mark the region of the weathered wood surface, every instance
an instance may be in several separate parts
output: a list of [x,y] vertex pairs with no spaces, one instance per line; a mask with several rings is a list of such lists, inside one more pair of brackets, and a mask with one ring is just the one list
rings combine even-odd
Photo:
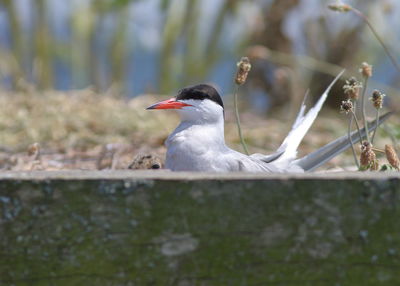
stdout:
[[361,173],[319,175],[207,174],[180,174],[162,172],[74,172],[0,173],[0,285],[314,285],[400,285],[400,233],[399,200],[400,177],[395,173]]

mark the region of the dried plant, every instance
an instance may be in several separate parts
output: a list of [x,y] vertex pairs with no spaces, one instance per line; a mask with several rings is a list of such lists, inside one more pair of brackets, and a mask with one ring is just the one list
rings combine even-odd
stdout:
[[373,93],[371,98],[370,99],[373,103],[374,108],[375,106],[376,112],[376,127],[374,131],[372,136],[371,143],[375,142],[374,141],[375,136],[377,128],[379,124],[379,119],[380,109],[382,109],[383,105],[383,99],[385,96],[386,95],[377,90],[376,89]]
[[27,151],[28,155],[29,156],[33,159],[31,160],[40,160],[40,147],[39,143],[34,143],[29,146],[28,147]]
[[361,145],[360,167],[360,170],[374,170],[374,171],[378,170],[379,166],[379,164],[376,158],[376,154],[375,153],[372,149],[372,144],[367,141],[363,141]]
[[366,130],[367,130],[366,135],[367,141],[370,142],[369,134],[368,130],[368,123],[366,117],[366,111],[365,100],[367,88],[368,81],[369,79],[372,75],[372,66],[365,62],[363,62],[360,69],[359,70],[362,75],[364,78],[364,86],[361,99],[361,106],[363,123]]
[[[354,146],[351,140],[351,131],[355,115],[354,110],[356,110],[356,106],[358,98],[359,98],[360,90],[363,86],[361,82],[360,82],[354,77],[352,77],[347,80],[346,81],[344,86],[343,87],[344,92],[352,106],[350,111],[353,111],[354,115],[353,114],[349,117],[348,130],[348,139],[351,145],[352,152],[354,159],[355,162],[358,168],[360,167],[354,147]],[[345,102],[342,102],[341,111],[345,108],[347,107],[342,105]],[[358,122],[356,119],[356,124],[358,124]],[[347,111],[346,114],[348,113]]]
[[353,120],[356,124],[358,132],[360,139],[360,143],[362,140],[362,138],[360,129],[356,115],[354,111],[354,107],[353,102],[350,98],[345,101],[342,101],[340,108],[340,111],[351,115],[349,116],[348,133],[348,140],[349,140],[356,166],[357,165],[358,169],[360,167],[358,162],[357,157],[351,138],[351,132]]
[[243,85],[246,81],[248,74],[251,68],[251,65],[249,59],[246,57],[242,57],[240,61],[240,62],[237,63],[237,71],[235,79],[235,83],[238,85]]
[[366,113],[365,100],[368,80],[372,75],[372,66],[365,62],[363,62],[359,70],[364,78],[364,85],[360,82],[354,77],[349,78],[345,83],[343,87],[344,92],[347,97],[347,100],[342,102],[340,109],[341,111],[352,115],[349,117],[348,130],[348,139],[351,145],[354,160],[358,168],[362,167],[358,162],[357,157],[351,138],[351,134],[353,122],[354,121],[356,125],[360,139],[360,144],[362,144],[362,137],[357,117],[355,113],[357,102],[359,100],[360,90],[362,89],[361,101],[361,105],[363,124],[366,131],[367,142],[371,142],[369,138],[368,125],[366,117]]
[[374,90],[374,91],[371,98],[369,99],[373,102],[373,106],[378,110],[382,108],[383,106],[383,99],[386,95],[381,92],[378,90]]
[[237,64],[237,72],[235,78],[234,104],[235,114],[238,131],[241,143],[246,154],[249,155],[249,152],[246,144],[242,134],[240,119],[238,108],[237,97],[239,86],[244,84],[247,78],[247,76],[251,68],[250,60],[246,57],[242,57],[240,61]]
[[340,108],[341,112],[343,112],[347,114],[349,113],[353,113],[354,111],[353,104],[351,100],[349,99],[345,101],[342,101]]
[[42,170],[44,169],[42,165],[41,158],[41,148],[39,143],[34,143],[29,146],[28,147],[27,151],[30,161],[30,162],[27,169],[31,171],[34,170]]
[[343,87],[344,92],[345,94],[349,99],[356,100],[359,98],[360,89],[363,87],[362,83],[358,81],[355,77],[352,77],[348,79]]
[[[346,81],[343,90],[348,99],[341,102],[340,111],[350,115],[348,127],[348,139],[351,145],[353,156],[356,164],[359,170],[378,170],[379,166],[375,152],[386,153],[389,162],[394,169],[398,162],[397,155],[394,151],[394,149],[387,145],[385,147],[385,151],[373,147],[373,144],[378,126],[379,126],[379,111],[383,106],[383,100],[386,95],[375,89],[370,99],[376,110],[376,124],[370,141],[369,138],[369,131],[366,118],[366,109],[365,102],[366,90],[368,79],[372,76],[373,72],[372,66],[364,62],[359,70],[365,79],[364,86],[353,77],[347,80]],[[355,123],[358,131],[361,148],[360,160],[358,161],[351,137],[352,127],[353,120]],[[357,117],[355,113],[357,100],[361,100],[362,121],[366,132],[367,141],[363,141]],[[388,165],[383,165],[381,170],[385,170],[391,167]],[[361,99],[359,96],[361,88],[362,92]]]
[[328,5],[328,8],[334,11],[339,12],[347,12],[351,11],[352,7],[349,5],[345,4],[340,1],[337,1],[337,3],[331,4]]
[[399,170],[400,162],[397,154],[395,150],[392,145],[386,144],[385,147],[385,151],[386,157],[391,166],[397,170]]

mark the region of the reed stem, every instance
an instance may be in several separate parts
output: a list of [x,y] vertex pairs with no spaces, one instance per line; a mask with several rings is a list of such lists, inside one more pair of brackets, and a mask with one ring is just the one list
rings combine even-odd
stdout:
[[377,107],[376,112],[376,127],[373,133],[371,141],[371,144],[373,144],[376,132],[378,128],[379,124],[379,110]]
[[[358,120],[354,111],[351,111],[352,115],[353,115],[354,121],[355,121],[359,136],[360,140],[360,144],[362,144],[362,137],[359,124],[358,121]],[[366,132],[368,133],[367,130],[366,128]],[[363,127],[365,128],[367,127]]]
[[370,141],[369,135],[368,124],[366,118],[365,98],[366,94],[367,87],[368,81],[368,77],[365,77],[364,86],[362,95],[361,100],[361,107],[363,120],[363,124],[366,131],[366,138],[369,143]]
[[353,7],[351,7],[351,11],[352,11],[364,21],[370,29],[375,37],[379,42],[383,48],[394,66],[399,73],[400,73],[400,66],[397,62],[395,58],[391,53],[386,45],[373,26],[366,16],[360,11],[357,9]]
[[[349,117],[348,132],[348,139],[351,146],[352,152],[356,165],[359,170],[360,167],[359,162],[355,151],[354,146],[351,139],[351,129],[354,117],[352,116]],[[354,108],[356,103],[354,101]]]
[[241,143],[246,154],[249,155],[248,149],[244,139],[242,135],[240,118],[239,115],[238,105],[237,100],[237,96],[239,87],[240,86],[236,84],[235,86],[234,97],[234,105],[236,121],[239,135]]

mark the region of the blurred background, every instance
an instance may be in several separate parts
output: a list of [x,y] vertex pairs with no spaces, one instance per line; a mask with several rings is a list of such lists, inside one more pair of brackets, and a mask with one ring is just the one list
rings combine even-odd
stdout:
[[[112,89],[124,96],[130,97],[149,92],[158,93],[171,93],[186,85],[204,81],[215,82],[224,94],[231,92],[236,61],[243,55],[251,56],[254,67],[247,93],[251,95],[259,109],[266,109],[270,105],[281,105],[296,92],[303,94],[307,88],[321,90],[331,78],[323,75],[337,73],[336,65],[355,70],[363,60],[375,66],[375,80],[391,87],[399,87],[399,78],[380,46],[362,21],[352,13],[342,14],[330,11],[326,6],[333,1],[307,0],[254,0],[250,1],[226,0],[64,0],[0,0],[0,81],[2,89],[17,89],[27,83],[41,89],[71,90],[90,87],[102,92]],[[346,2],[366,13],[395,55],[399,54],[400,38],[400,2],[393,0],[360,0]]]
[[[364,60],[374,66],[374,75],[369,84],[368,93],[377,87],[389,95],[389,103],[395,104],[395,99],[399,94],[400,78],[384,51],[362,20],[353,13],[340,13],[329,10],[326,6],[335,1],[307,0],[87,0],[0,0],[0,90],[8,94],[33,93],[58,95],[80,90],[89,90],[96,94],[107,94],[124,99],[130,99],[142,94],[173,94],[184,86],[201,82],[210,82],[216,85],[229,103],[228,95],[232,93],[236,62],[243,56],[249,56],[253,67],[247,83],[240,91],[242,110],[249,109],[265,116],[281,110],[293,117],[306,91],[310,90],[311,96],[318,97],[342,67],[347,69],[347,76],[354,75],[361,79],[357,69]],[[396,58],[400,60],[400,0],[348,0],[347,3],[362,11],[370,20]],[[71,137],[71,130],[66,130],[65,134],[46,137],[35,127],[31,127],[37,131],[27,135],[31,141]],[[337,109],[342,96],[341,85],[337,85],[329,99],[328,105]],[[18,146],[19,139],[10,140],[0,135],[0,139]],[[14,107],[9,106],[3,113],[22,106],[20,102]],[[26,134],[26,126],[22,122],[18,128]],[[12,123],[5,120],[0,131]],[[50,105],[48,97],[41,105]]]

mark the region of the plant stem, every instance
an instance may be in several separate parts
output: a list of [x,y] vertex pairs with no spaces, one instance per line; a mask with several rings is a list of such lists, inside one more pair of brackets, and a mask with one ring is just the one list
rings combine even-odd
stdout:
[[388,48],[373,26],[368,19],[362,12],[357,9],[353,7],[351,7],[351,10],[365,22],[368,26],[385,51],[388,56],[398,72],[400,73],[400,66],[397,62],[395,58],[390,52]]
[[249,153],[246,144],[242,135],[240,119],[239,115],[237,99],[237,95],[239,87],[238,85],[235,85],[234,98],[234,105],[236,121],[238,129],[238,131],[241,143],[246,154],[249,155]]
[[[355,121],[359,136],[360,140],[360,144],[362,144],[362,137],[360,129],[356,115],[354,111],[351,111],[353,116],[354,120]],[[367,129],[366,130],[367,132]]]
[[373,151],[381,153],[385,153],[385,151],[377,148],[372,148]]
[[368,77],[365,77],[365,79],[363,91],[361,99],[361,102],[362,106],[361,106],[363,121],[364,127],[366,131],[366,138],[368,142],[370,142],[369,138],[369,134],[368,125],[366,118],[365,102],[365,98],[367,87],[368,81]]
[[379,110],[377,107],[376,112],[376,127],[373,133],[371,141],[371,143],[372,145],[375,137],[375,135],[379,125]]
[[351,139],[351,128],[353,120],[353,116],[351,116],[349,117],[348,132],[348,138],[349,142],[351,145],[351,147],[353,155],[356,165],[358,169],[360,168],[356,153]]

